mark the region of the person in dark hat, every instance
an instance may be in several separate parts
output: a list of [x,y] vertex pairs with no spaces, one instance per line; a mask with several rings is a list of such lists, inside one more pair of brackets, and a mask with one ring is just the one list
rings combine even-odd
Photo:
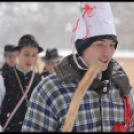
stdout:
[[[5,72],[3,76],[4,78],[4,82],[6,89],[6,93],[2,104],[0,118],[0,124],[2,127],[2,132],[20,132],[24,118],[25,113],[28,105],[29,105],[29,99],[34,88],[40,81],[42,76],[34,71],[34,67],[38,59],[38,53],[42,52],[43,50],[44,49],[40,47],[37,41],[33,35],[27,34],[25,35],[23,35],[20,39],[17,46],[15,47],[17,62],[16,66],[8,71],[6,74]],[[32,69],[33,67],[33,71]]]
[[61,61],[62,57],[62,56],[59,55],[57,49],[55,48],[51,48],[53,49],[48,49],[47,48],[45,57],[42,57],[41,59],[45,64],[45,68],[44,68],[42,73],[41,74],[43,78],[54,72],[54,66],[56,65]]
[[15,45],[9,44],[7,44],[4,48],[4,56],[5,62],[1,68],[0,70],[2,74],[3,73],[7,71],[11,68],[15,66],[16,62],[16,56],[15,49]]

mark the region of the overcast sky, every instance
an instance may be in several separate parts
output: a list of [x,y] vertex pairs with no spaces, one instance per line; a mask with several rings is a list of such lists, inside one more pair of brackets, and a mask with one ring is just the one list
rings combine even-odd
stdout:
[[[17,45],[19,38],[23,35],[29,33],[29,34],[33,34],[39,43],[44,49],[45,50],[48,48],[56,47],[63,50],[66,49],[66,50],[71,48],[72,47],[71,40],[70,42],[71,35],[70,33],[65,31],[65,27],[67,23],[71,23],[74,28],[76,23],[76,22],[79,17],[80,13],[80,2],[0,2],[0,27],[1,31],[0,34],[1,54],[3,51],[3,47],[7,44],[12,44]],[[134,46],[134,28],[133,24],[134,20],[134,2],[110,2],[111,8],[113,13],[115,25],[119,42],[119,44],[117,50],[120,51],[126,51],[133,52]]]

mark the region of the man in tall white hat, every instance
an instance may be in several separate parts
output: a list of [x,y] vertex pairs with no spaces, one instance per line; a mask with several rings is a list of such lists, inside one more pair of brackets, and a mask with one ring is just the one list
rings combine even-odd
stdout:
[[[75,27],[72,32],[76,32],[75,38],[72,38],[72,42],[74,43],[73,54],[67,56],[63,59],[61,63],[55,66],[55,73],[49,76],[41,82],[39,84],[35,89],[31,96],[30,103],[26,113],[22,128],[22,132],[31,132],[35,131],[44,132],[62,132],[65,121],[67,117],[68,110],[71,103],[71,100],[84,75],[88,69],[91,65],[93,61],[98,61],[102,63],[102,65],[98,73],[91,84],[86,91],[84,96],[80,103],[79,109],[76,116],[76,119],[73,125],[72,132],[115,132],[120,131],[125,132],[134,130],[133,126],[134,110],[133,98],[131,92],[132,87],[129,82],[129,79],[123,69],[112,57],[115,52],[118,43],[112,14],[109,2],[86,2],[82,4],[84,12],[81,15],[77,22]],[[76,48],[76,55],[74,49]],[[85,89],[81,89],[81,91]]]

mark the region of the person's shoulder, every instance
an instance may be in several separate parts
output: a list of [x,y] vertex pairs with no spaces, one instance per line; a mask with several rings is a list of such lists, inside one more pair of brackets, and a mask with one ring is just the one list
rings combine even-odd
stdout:
[[37,72],[35,72],[36,77],[42,77],[40,76],[42,75]]
[[50,74],[45,77],[42,81],[45,85],[45,83],[50,83],[51,84],[57,82],[59,82],[59,80],[55,72],[54,72]]
[[12,76],[13,76],[14,71],[12,67],[11,69],[10,69],[6,71],[2,72],[2,76],[5,78]]
[[40,90],[50,90],[48,91],[53,90],[56,88],[57,90],[58,88],[61,84],[57,76],[56,75],[55,71],[54,73],[49,74],[48,76],[42,79],[37,87],[38,88],[40,88]]
[[113,63],[112,68],[111,80],[117,85],[122,94],[123,95],[127,96],[130,92],[132,90],[132,86],[131,85],[128,77],[121,65],[113,59],[112,58],[111,63]]
[[34,72],[35,76],[35,78],[34,78],[37,83],[39,83],[40,82],[42,78],[40,74],[36,72]]
[[53,96],[53,98],[59,97],[57,96],[54,97],[53,94],[53,93],[56,94],[58,93],[62,86],[62,85],[57,77],[55,72],[51,74],[46,77],[40,81],[40,82],[36,87],[33,92],[33,98],[37,96],[38,94],[41,98],[45,98],[46,96],[50,97],[48,96]]
[[5,62],[1,67],[0,70],[2,73],[5,69],[6,67],[7,69],[7,66]]
[[47,77],[49,74],[47,70],[45,68],[41,74],[42,77]]

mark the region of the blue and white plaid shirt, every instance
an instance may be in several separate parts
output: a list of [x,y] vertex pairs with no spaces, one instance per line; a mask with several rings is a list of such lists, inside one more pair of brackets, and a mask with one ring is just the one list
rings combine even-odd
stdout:
[[[63,127],[65,119],[66,119],[68,110],[70,105],[71,99],[79,84],[80,80],[71,78],[62,82],[57,78],[56,73],[52,73],[54,74],[49,75],[46,79],[42,80],[39,84],[34,90],[31,96],[30,103],[26,113],[22,128],[22,132],[62,132]],[[80,104],[79,111],[78,111],[74,126],[72,131],[75,132],[112,132],[114,123],[117,123],[124,124],[124,104],[122,98],[121,100],[120,91],[117,87],[112,81],[110,87],[108,94],[102,94],[100,95],[90,88],[87,90],[85,94],[83,99]],[[134,116],[134,104],[132,94],[130,93],[131,102],[132,110],[133,118]]]

